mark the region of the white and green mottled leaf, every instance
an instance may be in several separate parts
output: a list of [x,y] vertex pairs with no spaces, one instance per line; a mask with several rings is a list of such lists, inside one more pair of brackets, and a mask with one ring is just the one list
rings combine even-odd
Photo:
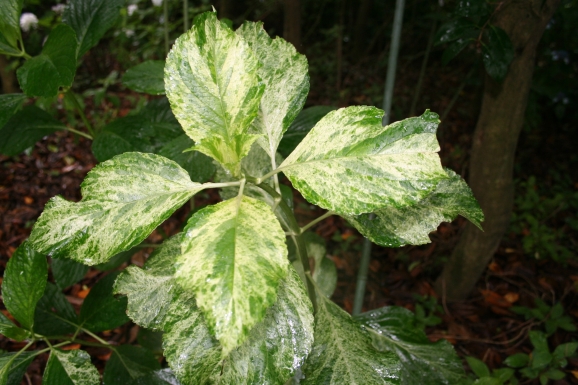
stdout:
[[278,151],[284,156],[288,156],[294,150],[313,127],[328,113],[337,109],[337,107],[331,106],[320,105],[303,109],[297,116],[285,133],[278,147]]
[[382,208],[375,212],[375,219],[368,214],[364,214],[357,216],[346,216],[347,220],[359,230],[361,234],[380,245],[388,247],[399,247],[407,244],[418,245],[431,242],[428,234],[436,229],[442,221],[450,222],[460,214],[481,229],[481,223],[483,219],[483,213],[472,192],[465,182],[453,171],[445,169],[448,179],[442,179],[431,193],[422,200],[411,206],[399,207],[389,206]]
[[79,350],[64,351],[53,349],[48,360],[43,377],[43,385],[61,385],[65,384],[80,385],[100,385],[100,376],[97,369],[91,362],[91,358],[85,351]]
[[300,382],[304,385],[316,385],[321,384],[334,385],[349,384],[353,385],[394,384],[399,384],[399,374],[400,364],[399,360],[394,354],[387,352],[379,352],[373,347],[370,336],[357,321],[318,291],[313,352],[309,356],[303,369],[305,379]]
[[313,333],[312,307],[302,283],[294,270],[290,268],[290,274],[280,283],[276,303],[269,307],[262,322],[253,327],[244,343],[223,359],[221,345],[212,335],[202,313],[198,308],[192,295],[182,289],[173,276],[176,270],[175,263],[181,254],[180,243],[184,234],[178,234],[164,243],[146,263],[143,269],[131,265],[120,275],[116,283],[116,291],[128,296],[128,315],[140,326],[166,331],[163,335],[165,350],[164,354],[183,385],[204,383],[219,384],[251,384],[255,383],[282,384],[305,359],[311,348]]
[[381,120],[384,112],[374,107],[354,106],[329,113],[313,128],[300,144],[279,167],[308,201],[340,214],[353,215],[371,212],[388,205],[401,207],[413,204],[421,199],[434,189],[439,180],[447,177],[441,166],[438,154],[439,148],[435,133],[439,120],[437,114],[427,111],[421,117],[411,118],[382,127]]
[[43,213],[34,226],[30,239],[31,244],[39,251],[50,254],[55,257],[66,257],[90,265],[104,262],[123,250],[127,250],[141,242],[159,225],[177,209],[203,188],[201,184],[191,182],[189,175],[176,163],[159,155],[136,153],[125,153],[100,164],[90,171],[80,188],[84,199],[77,203],[67,201],[60,197],[52,198],[47,204]]
[[252,327],[263,319],[267,308],[275,302],[278,285],[287,273],[288,262],[285,235],[269,206],[262,202],[248,197],[238,197],[200,210],[191,217],[185,229],[186,235],[182,243],[182,255],[179,260],[176,276],[181,286],[194,292],[197,303],[202,310],[210,327],[223,347],[223,351],[225,355],[244,341]]
[[280,285],[276,303],[267,310],[265,318],[251,330],[245,342],[235,349],[222,359],[222,347],[211,335],[200,311],[194,307],[194,301],[181,303],[178,307],[178,312],[171,314],[166,333],[164,335],[164,353],[170,365],[183,385],[208,384],[232,384],[239,385],[260,384],[281,385],[285,383],[305,360],[310,351],[313,340],[313,326],[312,307],[302,282],[294,270],[290,268],[290,273]]
[[434,343],[430,342],[422,329],[415,326],[414,315],[407,309],[394,306],[388,306],[363,313],[355,318],[368,327],[375,347],[381,351],[389,351],[394,353],[400,358],[402,385],[425,384],[443,384],[448,385],[460,383],[460,381],[465,375],[461,361],[451,345],[445,339]]
[[127,314],[134,322],[143,327],[158,331],[163,331],[170,304],[178,300],[183,293],[182,289],[177,285],[174,279],[176,258],[181,255],[181,242],[185,233],[179,233],[163,243],[161,247],[155,251],[147,261],[143,269],[133,266],[127,267],[117,278],[114,288],[115,293],[126,295],[128,299]]
[[226,140],[219,135],[202,139],[193,149],[215,159],[219,163],[235,176],[240,176],[240,163],[243,158],[247,156],[254,142],[258,139],[258,135],[246,134],[240,134]]
[[[202,139],[219,137],[236,163],[240,161],[249,139],[245,137],[251,123],[257,114],[264,87],[257,73],[260,64],[252,50],[246,42],[218,20],[215,13],[207,12],[196,17],[192,30],[177,39],[167,58],[165,69],[165,85],[166,93],[175,114],[186,133],[197,143],[202,144]],[[204,146],[204,153],[213,156],[206,147],[221,147],[211,143]]]
[[252,132],[263,135],[257,141],[273,160],[279,144],[283,135],[302,108],[309,90],[308,66],[306,57],[298,53],[294,47],[282,38],[271,39],[263,27],[263,23],[247,22],[246,22],[237,30],[237,34],[243,37],[253,50],[262,65],[257,71],[266,86],[260,105],[258,114],[252,125]]

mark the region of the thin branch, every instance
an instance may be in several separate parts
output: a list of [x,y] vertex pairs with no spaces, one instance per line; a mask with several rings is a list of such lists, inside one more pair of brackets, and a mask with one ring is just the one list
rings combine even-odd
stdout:
[[300,229],[300,234],[304,233],[306,231],[313,226],[325,219],[335,214],[335,213],[331,211],[327,211],[326,213],[315,219]]

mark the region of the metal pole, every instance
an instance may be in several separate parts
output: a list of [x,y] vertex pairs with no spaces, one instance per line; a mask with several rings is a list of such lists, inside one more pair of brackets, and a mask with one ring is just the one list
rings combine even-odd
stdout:
[[[389,56],[384,96],[383,110],[385,111],[382,121],[383,127],[389,123],[392,102],[392,98],[394,85],[401,33],[405,0],[396,0],[396,5],[393,26],[390,52]],[[353,315],[357,315],[361,312],[367,279],[367,276],[371,253],[372,243],[366,238],[363,243],[362,254],[358,274],[353,310]],[[371,214],[371,220],[375,216]]]

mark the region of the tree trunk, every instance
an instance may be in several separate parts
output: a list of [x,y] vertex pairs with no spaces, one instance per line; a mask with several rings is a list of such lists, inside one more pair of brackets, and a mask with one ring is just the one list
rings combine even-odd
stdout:
[[16,85],[16,80],[15,71],[10,68],[10,63],[8,59],[4,55],[0,55],[0,78],[2,85],[2,90],[4,94],[20,93],[20,89]]
[[484,213],[483,232],[471,224],[467,224],[453,253],[436,283],[436,292],[450,300],[458,300],[467,297],[490,261],[508,227],[513,205],[513,168],[515,152],[519,135],[523,125],[526,106],[532,79],[537,46],[545,28],[559,4],[561,0],[513,0],[504,3],[495,16],[494,24],[504,29],[510,38],[515,50],[515,57],[503,82],[499,84],[486,74],[482,105],[473,139],[469,171],[469,184]]
[[302,52],[301,37],[301,13],[300,0],[284,0],[284,30],[283,35],[284,39],[293,44],[297,50],[297,51]]

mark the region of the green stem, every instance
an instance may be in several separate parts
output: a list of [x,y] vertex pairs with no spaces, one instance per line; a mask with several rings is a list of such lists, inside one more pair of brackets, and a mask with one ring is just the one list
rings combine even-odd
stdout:
[[168,56],[169,48],[169,36],[168,25],[169,27],[168,18],[168,0],[163,0],[163,4],[164,32],[165,57],[167,54]]
[[315,219],[303,227],[302,227],[300,231],[301,235],[303,233],[313,226],[325,219],[335,214],[334,212],[330,211],[327,212],[321,216]]
[[212,188],[216,188],[231,187],[240,186],[240,185],[245,183],[243,179],[242,181],[229,182],[219,183],[205,183],[202,185],[205,189]]
[[94,137],[94,131],[92,126],[88,120],[80,104],[77,99],[76,95],[74,93],[70,88],[65,94],[73,104],[78,112],[85,126],[85,127],[89,132],[92,137]]
[[93,140],[93,137],[90,135],[72,128],[70,127],[66,127],[65,130],[73,133],[86,138],[90,140]]
[[111,344],[105,341],[101,338],[95,334],[86,329],[82,328],[82,331],[90,336],[95,339],[102,344],[107,346],[111,346]]
[[69,344],[70,343],[75,343],[87,346],[95,347],[112,348],[112,344],[103,344],[98,342],[94,342],[77,339],[73,337],[74,338],[71,338],[67,336],[45,336],[47,337],[43,337],[43,339],[48,340],[67,340]]

